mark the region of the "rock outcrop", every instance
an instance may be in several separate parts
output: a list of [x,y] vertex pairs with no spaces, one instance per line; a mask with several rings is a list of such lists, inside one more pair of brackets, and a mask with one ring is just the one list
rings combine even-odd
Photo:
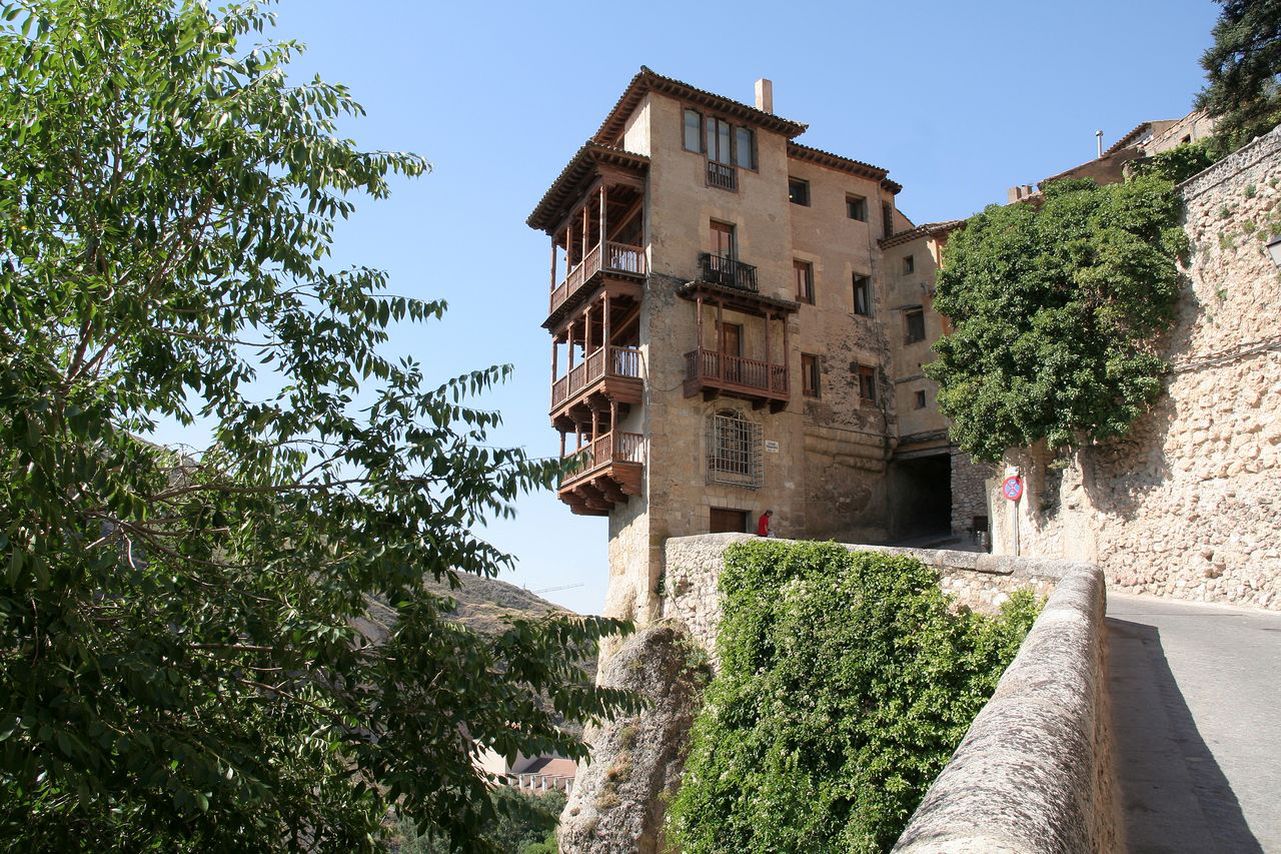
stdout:
[[561,852],[612,854],[635,851],[644,854],[663,851],[662,828],[666,804],[678,785],[690,728],[700,704],[702,690],[711,675],[704,655],[681,624],[666,620],[643,629],[628,639],[602,669],[600,684],[630,690],[648,699],[651,705],[638,715],[618,719],[603,726],[586,728],[585,739],[591,749],[592,763],[580,767],[572,794],[560,819],[559,840]]

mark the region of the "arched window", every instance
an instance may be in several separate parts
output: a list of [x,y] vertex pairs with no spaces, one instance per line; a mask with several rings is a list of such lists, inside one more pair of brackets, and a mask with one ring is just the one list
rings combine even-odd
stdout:
[[708,456],[707,477],[709,482],[723,483],[759,489],[763,481],[763,468],[761,456],[761,427],[734,410],[721,410],[708,418]]

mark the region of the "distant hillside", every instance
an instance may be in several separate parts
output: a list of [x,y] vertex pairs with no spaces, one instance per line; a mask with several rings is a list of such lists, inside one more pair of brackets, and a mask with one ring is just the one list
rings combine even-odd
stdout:
[[[503,630],[502,617],[536,618],[555,613],[577,616],[575,612],[544,599],[525,589],[503,581],[460,574],[462,587],[452,591],[447,583],[424,579],[428,588],[457,602],[456,619],[475,631],[486,634],[495,634]],[[357,621],[358,628],[367,636],[377,641],[387,637],[387,630],[394,616],[392,610],[380,602],[370,605],[367,618]],[[589,659],[582,662],[583,669],[594,680],[596,672],[596,657],[594,653]]]
[[448,584],[428,581],[428,586],[442,595],[451,597],[460,604],[456,613],[459,620],[475,630],[488,633],[501,630],[500,617],[507,616],[538,617],[553,613],[574,614],[570,610],[546,600],[525,589],[503,581],[464,575],[462,589],[450,590]]

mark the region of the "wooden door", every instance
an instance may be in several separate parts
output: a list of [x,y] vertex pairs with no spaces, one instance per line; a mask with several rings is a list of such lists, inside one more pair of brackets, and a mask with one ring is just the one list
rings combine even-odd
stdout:
[[748,533],[748,515],[747,511],[712,507],[710,511],[709,533],[735,532]]
[[742,368],[740,360],[742,353],[742,325],[733,323],[722,323],[720,347],[722,366],[722,376],[727,382],[741,383]]

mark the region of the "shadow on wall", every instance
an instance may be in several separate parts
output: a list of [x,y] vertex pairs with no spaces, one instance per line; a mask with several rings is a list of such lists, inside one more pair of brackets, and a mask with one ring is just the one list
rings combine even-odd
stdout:
[[1236,796],[1198,731],[1171,671],[1155,627],[1107,617],[1112,730],[1119,799],[1128,851],[1236,852],[1261,854],[1262,849],[1249,829]]

